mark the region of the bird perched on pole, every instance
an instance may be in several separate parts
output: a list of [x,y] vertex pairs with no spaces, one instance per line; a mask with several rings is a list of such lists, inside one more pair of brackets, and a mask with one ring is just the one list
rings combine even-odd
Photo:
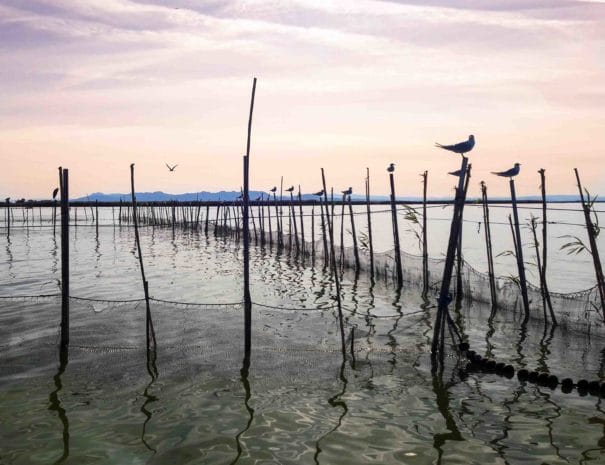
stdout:
[[56,199],[57,195],[59,191],[59,188],[56,188],[53,190],[52,197],[53,200]]
[[313,195],[317,196],[321,196],[320,197],[324,195],[324,191],[322,188],[322,190],[315,193]]
[[473,148],[475,144],[475,140],[474,135],[469,135],[468,141],[461,142],[456,144],[448,145],[443,145],[439,143],[435,143],[435,146],[439,148],[457,153],[463,155],[466,153],[470,152]]
[[170,172],[173,172],[178,165],[178,164],[173,165],[172,167],[166,163],[165,164],[167,168],[168,168]]
[[388,166],[387,171],[391,173],[395,171],[395,165],[394,163],[390,163],[389,168]]
[[270,192],[275,193],[277,189],[277,188],[275,185],[271,190],[270,188]]
[[347,190],[341,191],[343,195],[351,195],[352,193],[352,187],[349,187]]
[[520,165],[519,163],[515,163],[513,168],[511,168],[505,171],[499,172],[492,172],[492,174],[503,177],[507,177],[511,178],[519,174],[520,170]]
[[460,170],[458,170],[451,172],[449,172],[447,173],[453,176],[460,177],[462,174],[462,170],[458,169]]
[[286,192],[293,192],[294,188],[294,186],[289,187],[291,188],[286,189]]

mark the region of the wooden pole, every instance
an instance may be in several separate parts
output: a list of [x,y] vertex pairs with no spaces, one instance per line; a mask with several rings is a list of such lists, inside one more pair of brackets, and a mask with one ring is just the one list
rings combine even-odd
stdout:
[[312,265],[314,268],[315,262],[315,221],[314,210],[314,206],[312,206],[311,211],[311,251]]
[[[341,337],[341,348],[344,355],[346,349],[346,345],[344,329],[344,321],[342,309],[340,282],[337,269],[336,258],[334,245],[333,224],[333,218],[331,221],[328,214],[326,215],[330,241],[331,270],[335,284],[340,333]],[[328,200],[324,169],[321,167],[323,190],[324,190],[326,211],[328,211]]]
[[423,290],[422,294],[424,298],[428,293],[429,284],[428,267],[428,256],[427,233],[427,197],[428,175],[428,171],[425,170],[421,176],[423,185],[423,197],[422,230],[422,246],[423,268]]
[[249,252],[249,247],[250,235],[248,219],[249,201],[249,161],[251,138],[252,121],[256,83],[256,77],[253,80],[248,126],[246,154],[244,158],[244,184],[243,201],[244,205],[243,222],[244,248],[243,246],[244,262],[244,304],[245,348],[245,357],[249,359],[251,351],[251,341],[252,305],[250,289]]
[[98,240],[99,225],[99,221],[98,206],[98,200],[95,200],[95,215],[94,215],[96,223],[96,236]]
[[395,191],[394,176],[392,172],[389,172],[390,186],[391,191],[390,198],[392,218],[392,222],[394,245],[394,250],[397,278],[397,284],[399,288],[403,285],[403,278],[400,247],[398,225],[397,211]]
[[7,238],[10,238],[10,231],[11,217],[11,213],[10,198],[6,198],[6,214],[7,234]]
[[582,204],[587,232],[589,238],[590,252],[593,259],[593,262],[601,304],[601,310],[603,318],[605,319],[605,279],[603,273],[602,266],[597,245],[595,231],[597,230],[591,219],[591,213],[590,198],[586,201],[584,197],[584,193],[579,176],[578,170],[574,168],[576,178]]
[[342,270],[344,267],[344,219],[345,213],[346,195],[343,194],[342,201],[340,229],[340,269]]
[[440,348],[446,320],[451,323],[451,318],[449,315],[448,306],[450,302],[450,287],[458,240],[459,229],[462,218],[460,215],[464,201],[464,184],[468,162],[468,158],[463,155],[460,170],[461,174],[456,192],[448,245],[445,262],[438,303],[437,317],[435,321],[432,345],[432,369],[436,370],[437,366],[436,361],[439,354],[443,355]]
[[356,232],[353,209],[351,200],[351,196],[349,194],[348,199],[349,210],[351,225],[351,231],[353,239],[353,243],[355,262],[355,271],[359,273],[360,265],[358,246]]
[[370,276],[373,280],[374,276],[374,256],[373,243],[372,226],[371,215],[370,192],[370,177],[369,168],[366,168],[366,180],[365,184],[366,194],[366,210],[367,216],[368,238],[368,242],[370,258]]
[[497,300],[493,254],[491,235],[491,228],[489,214],[489,210],[487,194],[487,188],[485,182],[481,181],[482,202],[484,229],[484,233],[486,244],[488,267],[488,274],[492,308],[497,308]]
[[302,202],[301,189],[300,185],[299,184],[298,189],[299,212],[300,220],[301,242],[301,251],[302,253],[303,261],[304,263],[305,251],[305,243],[304,222],[304,218]]
[[295,208],[292,191],[291,193],[290,191],[290,205],[291,217],[291,221],[293,225],[294,234],[296,250],[298,254],[300,251],[300,247],[298,233],[298,229],[297,225]]
[[269,245],[271,249],[273,245],[272,229],[271,208],[270,202],[271,198],[271,194],[268,194],[268,197],[266,207],[267,212],[266,214],[268,219],[269,239]]
[[[457,303],[460,303],[463,295],[463,278],[462,274],[463,266],[462,245],[463,229],[463,213],[465,202],[461,204],[460,217],[460,223],[458,236],[457,253],[457,263],[456,270],[457,284],[456,299]],[[466,200],[472,165],[468,164],[466,173],[463,196]]]
[[[324,217],[324,211],[323,202],[320,196],[320,207],[321,229],[322,233],[323,247],[324,267],[328,265],[329,261],[330,253],[328,247],[328,241],[326,229],[327,215],[327,204],[326,207],[326,220]],[[326,194],[325,194],[327,199],[327,192]]]
[[524,264],[522,242],[520,231],[520,227],[518,215],[517,203],[514,180],[512,177],[509,182],[510,186],[515,231],[517,255],[517,263],[521,290],[525,314],[524,321],[525,323],[529,317],[529,303],[527,289],[527,284]]
[[61,181],[60,185],[61,193],[61,286],[62,295],[61,326],[61,347],[65,348],[69,345],[70,313],[70,305],[69,300],[70,288],[69,245],[69,169],[61,169]]
[[155,334],[151,317],[150,306],[148,283],[145,276],[144,266],[138,228],[138,222],[137,205],[135,192],[134,173],[134,163],[130,164],[131,180],[131,190],[132,212],[132,216],[135,234],[135,239],[139,260],[140,268],[144,291],[144,295],[146,304],[146,346],[149,351],[152,342],[155,348],[156,342]]
[[545,274],[544,273],[543,263],[540,254],[539,244],[536,231],[537,227],[536,223],[536,219],[532,214],[531,219],[531,226],[534,243],[537,264],[540,280],[540,285],[543,304],[543,311],[545,324],[548,320],[547,309],[551,318],[552,324],[556,326],[558,324],[553,309]]

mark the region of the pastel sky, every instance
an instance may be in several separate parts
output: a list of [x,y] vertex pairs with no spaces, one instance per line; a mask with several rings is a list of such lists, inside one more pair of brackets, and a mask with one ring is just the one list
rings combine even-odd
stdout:
[[[320,189],[320,167],[325,168],[329,185],[362,193],[366,167],[371,169],[373,194],[388,192],[387,164],[395,162],[398,195],[420,195],[420,172],[429,170],[429,195],[451,195],[454,179],[445,173],[459,168],[459,157],[435,148],[433,142],[454,143],[474,134],[478,143],[470,157],[473,168],[471,195],[477,195],[479,180],[486,180],[491,195],[505,195],[509,183],[488,173],[522,163],[517,190],[522,196],[539,193],[538,168],[546,168],[550,193],[576,193],[572,168],[577,167],[588,189],[605,194],[605,2],[593,0],[334,0],[0,0],[0,197],[48,198],[57,183],[57,166],[69,167],[72,197],[95,192],[129,192],[129,163],[136,163],[138,190],[176,193],[239,188],[242,183],[242,167],[252,76],[258,77],[251,157],[251,189],[268,189],[284,178],[284,185],[301,185],[304,193]],[[180,164],[171,174],[163,163]]]

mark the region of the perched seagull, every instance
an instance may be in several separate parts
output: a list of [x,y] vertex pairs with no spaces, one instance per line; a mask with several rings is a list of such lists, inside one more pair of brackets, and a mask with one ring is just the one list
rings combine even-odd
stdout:
[[324,191],[322,188],[322,190],[315,193],[312,195],[318,196],[322,196],[324,195]]
[[291,188],[286,189],[286,192],[293,192],[294,188],[294,186],[289,187]]
[[59,191],[59,188],[55,188],[53,191],[52,196],[53,199],[55,199]]
[[174,170],[178,165],[176,164],[173,166],[172,167],[166,163],[165,164],[167,168],[168,168],[170,172],[173,172]]
[[352,187],[349,187],[347,190],[341,191],[343,195],[351,195],[352,193]]
[[503,177],[507,177],[511,178],[519,174],[520,170],[520,165],[519,163],[515,163],[513,168],[510,169],[505,171],[499,172],[492,172],[492,174]]
[[270,192],[275,193],[277,189],[277,188],[275,185],[271,190],[270,188]]
[[394,163],[390,163],[389,168],[388,166],[387,171],[392,173],[393,172],[395,171],[395,165]]
[[443,145],[438,143],[434,143],[436,147],[464,155],[464,154],[469,152],[474,148],[475,142],[474,135],[470,135],[467,141],[466,141],[451,145]]
[[453,176],[460,177],[462,174],[462,170],[458,169],[460,170],[458,170],[451,172],[449,172],[447,173]]

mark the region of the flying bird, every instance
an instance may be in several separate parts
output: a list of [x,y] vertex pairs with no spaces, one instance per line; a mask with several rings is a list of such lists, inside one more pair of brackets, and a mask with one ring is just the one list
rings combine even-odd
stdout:
[[352,187],[349,187],[347,190],[341,191],[343,195],[351,195],[352,193]]
[[391,173],[395,171],[395,165],[394,163],[390,163],[389,168],[388,166],[387,171]]
[[322,188],[322,190],[315,193],[312,195],[318,196],[322,196],[324,195],[324,191]]
[[291,188],[286,189],[286,192],[293,192],[294,188],[294,186],[289,187]]
[[173,166],[172,167],[166,163],[165,164],[167,168],[168,168],[170,172],[173,172],[178,165],[179,164],[176,164]]
[[466,153],[470,152],[473,148],[475,144],[475,140],[474,135],[470,135],[467,141],[466,141],[451,145],[443,145],[439,143],[435,143],[436,147],[440,148],[457,153],[463,155]]
[[519,163],[515,163],[513,168],[511,168],[508,170],[500,172],[492,172],[492,174],[503,177],[507,177],[511,178],[519,174],[520,170],[520,165]]
[[59,188],[55,188],[53,191],[52,196],[53,200],[54,199],[56,198],[59,191]]

